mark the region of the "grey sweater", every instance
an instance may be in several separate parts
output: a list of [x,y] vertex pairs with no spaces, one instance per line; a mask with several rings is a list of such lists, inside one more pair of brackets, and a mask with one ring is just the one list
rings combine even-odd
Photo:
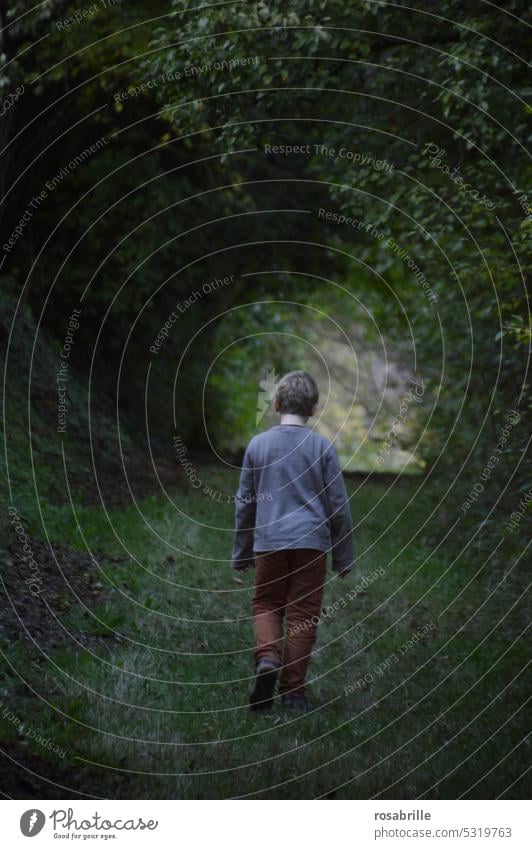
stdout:
[[340,571],[351,569],[353,562],[353,526],[349,503],[336,451],[331,442],[303,425],[277,425],[254,437],[250,442],[244,456],[239,485],[235,500],[236,508],[236,525],[232,559],[234,568],[253,562],[254,552],[299,548],[311,548],[323,551],[331,549],[333,570]]

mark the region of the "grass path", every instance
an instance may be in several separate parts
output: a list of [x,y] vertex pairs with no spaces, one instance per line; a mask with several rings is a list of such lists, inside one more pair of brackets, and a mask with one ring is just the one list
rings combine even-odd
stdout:
[[[504,575],[472,558],[455,562],[441,549],[429,548],[414,537],[425,519],[415,480],[398,479],[393,486],[350,482],[357,533],[358,568],[344,583],[330,575],[310,678],[310,695],[318,709],[309,715],[291,716],[277,709],[264,716],[251,715],[246,707],[252,672],[251,573],[239,580],[228,566],[236,475],[215,466],[202,466],[199,473],[212,498],[196,490],[169,489],[166,494],[105,512],[100,508],[59,509],[44,518],[51,541],[127,559],[103,566],[100,581],[108,591],[96,608],[82,597],[64,613],[54,612],[70,636],[45,657],[21,639],[4,648],[26,685],[8,667],[1,680],[4,701],[16,701],[26,721],[67,752],[63,766],[78,769],[83,792],[83,774],[99,775],[102,796],[162,798],[368,798],[380,795],[385,798],[491,798],[507,792],[510,798],[525,796],[524,763],[525,646],[521,636],[525,623],[519,577]],[[1,722],[4,741],[17,737],[12,724]]]

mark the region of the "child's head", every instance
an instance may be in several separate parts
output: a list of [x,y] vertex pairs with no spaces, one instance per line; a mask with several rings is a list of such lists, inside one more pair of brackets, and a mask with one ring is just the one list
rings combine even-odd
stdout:
[[273,401],[276,412],[283,414],[291,414],[298,415],[306,419],[315,413],[319,398],[319,392],[315,380],[306,371],[291,371],[283,376],[278,383],[276,389]]

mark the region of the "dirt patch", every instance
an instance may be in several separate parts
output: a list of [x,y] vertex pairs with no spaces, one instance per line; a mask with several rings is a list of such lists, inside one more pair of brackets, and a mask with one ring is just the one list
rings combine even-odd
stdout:
[[[98,552],[92,557],[85,553],[59,545],[51,545],[26,535],[24,552],[18,538],[13,534],[6,552],[2,552],[3,597],[1,603],[0,638],[11,641],[19,639],[36,642],[44,651],[69,641],[70,637],[60,622],[77,606],[82,610],[79,598],[90,611],[104,600],[106,592],[100,571],[113,562],[129,562],[121,559],[105,557]],[[82,646],[104,638],[93,638],[80,633],[78,627],[75,636]]]
[[87,505],[103,502],[107,506],[126,505],[134,500],[138,501],[152,494],[162,494],[162,488],[178,487],[184,490],[187,486],[187,478],[182,468],[176,461],[166,457],[154,458],[153,462],[144,456],[124,457],[124,465],[95,464],[95,467],[73,468],[68,470],[69,487],[79,493],[82,504]]
[[22,799],[102,798],[128,798],[127,788],[128,778],[118,774],[106,773],[81,765],[74,767],[40,757],[32,752],[28,752],[21,744],[2,743],[0,747],[0,792],[5,798]]
[[[90,634],[90,612],[105,600],[109,588],[101,573],[112,565],[123,564],[127,569],[129,561],[123,558],[106,557],[97,551],[92,556],[65,546],[47,544],[25,533],[24,546],[13,531],[6,551],[0,552],[2,579],[0,586],[2,616],[0,620],[0,642],[11,647],[18,642],[32,667],[39,666],[45,661],[39,650],[45,653],[62,646],[78,652],[81,647],[111,650],[118,639],[112,632],[99,636]],[[13,729],[10,724],[7,730],[8,740],[0,743],[0,795],[13,799],[102,798],[128,798],[128,778],[81,764],[66,763],[58,756],[41,756],[31,750],[25,740],[11,740]],[[14,704],[21,705],[27,695],[18,680],[6,681]]]

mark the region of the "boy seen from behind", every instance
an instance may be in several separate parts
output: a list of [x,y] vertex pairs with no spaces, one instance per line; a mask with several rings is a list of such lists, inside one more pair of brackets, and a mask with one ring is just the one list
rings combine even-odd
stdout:
[[[349,503],[336,451],[332,443],[309,428],[306,423],[316,412],[319,396],[316,381],[305,371],[294,371],[285,375],[277,385],[273,401],[275,410],[280,416],[280,423],[252,439],[245,452],[236,500],[236,526],[232,559],[235,569],[242,571],[255,566],[256,572],[252,606],[255,638],[255,685],[250,697],[250,709],[256,711],[271,709],[278,678],[282,707],[294,710],[309,710],[305,689],[305,680],[321,608],[326,569],[326,554],[331,551],[333,570],[343,578],[353,566],[353,526]],[[287,623],[286,640],[283,629],[285,618]]]

